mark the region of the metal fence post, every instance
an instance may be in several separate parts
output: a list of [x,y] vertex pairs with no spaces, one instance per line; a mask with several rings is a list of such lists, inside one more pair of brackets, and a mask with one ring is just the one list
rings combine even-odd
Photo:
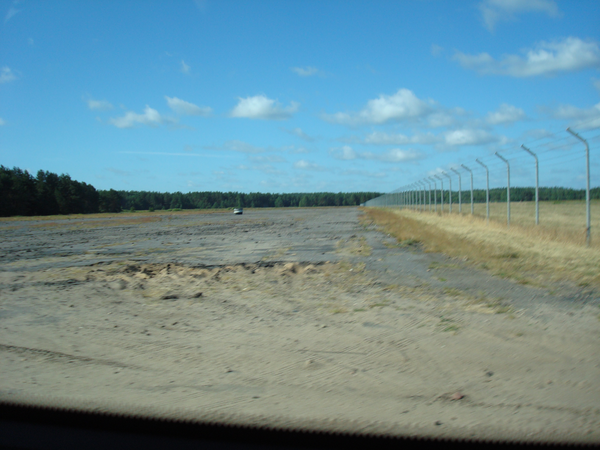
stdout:
[[431,212],[431,184],[430,180],[427,179],[423,180],[427,183],[428,187],[429,206],[429,212]]
[[506,163],[507,167],[507,227],[511,226],[510,225],[510,166],[508,161],[497,152],[495,152],[495,155]]
[[539,187],[539,173],[538,160],[537,155],[528,148],[523,145],[520,146],[535,158],[535,168],[536,180],[535,197],[536,219],[536,225],[539,225],[539,193],[538,195]]
[[446,172],[442,171],[441,173],[446,176],[449,180],[449,202],[448,200],[449,206],[449,212],[451,215],[452,211],[452,187],[451,178]]
[[436,179],[432,177],[429,177],[432,181],[434,184],[434,212],[438,213],[437,212],[437,188]]
[[569,128],[566,130],[575,137],[584,143],[586,148],[586,213],[587,219],[586,242],[589,248],[591,241],[591,224],[590,201],[590,175],[589,152],[589,146],[586,140],[581,137],[580,135],[573,131]]
[[475,214],[474,213],[474,208],[473,189],[473,174],[472,170],[467,167],[466,166],[461,164],[461,166],[465,169],[470,172],[470,180],[471,200],[471,215]]
[[459,192],[458,190],[459,196],[459,214],[463,213],[462,212],[462,202],[461,193],[462,189],[461,184],[461,174],[456,170],[452,168],[450,169],[458,175],[459,183]]
[[439,177],[438,175],[434,175],[441,183],[441,191],[440,189],[441,195],[441,212],[443,215],[444,209],[444,193],[443,182],[443,178]]
[[478,159],[476,159],[476,163],[477,162],[482,166],[483,166],[486,171],[486,210],[487,222],[489,223],[490,214],[489,201],[489,168]]

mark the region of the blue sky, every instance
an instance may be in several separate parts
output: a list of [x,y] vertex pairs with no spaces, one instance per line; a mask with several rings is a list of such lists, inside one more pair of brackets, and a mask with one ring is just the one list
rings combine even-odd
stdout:
[[0,165],[64,173],[102,189],[165,191],[311,192],[316,191],[390,191],[444,170],[453,175],[450,168],[462,169],[464,188],[468,177],[461,164],[473,169],[476,186],[485,186],[485,172],[475,161],[476,157],[489,166],[492,186],[506,186],[506,166],[493,152],[498,152],[510,161],[513,186],[534,185],[534,159],[519,148],[523,143],[539,155],[541,186],[585,187],[585,147],[565,131],[568,125],[590,141],[592,187],[600,185],[600,5],[599,1],[505,0],[451,1],[214,1],[0,1]]

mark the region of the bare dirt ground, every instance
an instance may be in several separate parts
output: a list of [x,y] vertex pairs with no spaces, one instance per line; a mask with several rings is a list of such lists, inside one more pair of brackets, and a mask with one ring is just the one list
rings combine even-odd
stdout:
[[174,417],[361,432],[514,440],[600,442],[600,299],[595,295],[570,289],[550,291],[516,284],[467,267],[463,262],[399,245],[361,218],[357,208],[247,210],[244,214],[139,214],[106,219],[0,221],[0,399]]

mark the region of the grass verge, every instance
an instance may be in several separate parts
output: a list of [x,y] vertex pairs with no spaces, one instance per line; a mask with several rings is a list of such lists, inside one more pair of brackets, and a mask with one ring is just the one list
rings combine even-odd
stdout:
[[526,226],[512,225],[508,230],[506,225],[491,221],[487,224],[484,218],[467,215],[440,215],[433,213],[424,213],[407,210],[364,208],[365,213],[388,234],[394,236],[399,243],[410,242],[428,252],[444,253],[449,256],[462,259],[490,271],[499,276],[513,279],[520,283],[543,286],[548,282],[570,281],[582,287],[600,288],[600,252],[597,246],[588,247],[565,239],[560,233],[552,230],[548,233]]

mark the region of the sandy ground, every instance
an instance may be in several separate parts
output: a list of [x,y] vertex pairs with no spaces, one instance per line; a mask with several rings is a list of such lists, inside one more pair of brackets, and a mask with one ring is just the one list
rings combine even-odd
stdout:
[[154,215],[100,219],[0,222],[0,399],[209,420],[353,431],[450,437],[600,442],[600,302],[597,296],[572,289],[549,291],[524,286],[468,268],[464,262],[399,246],[369,223],[360,221],[361,212],[355,208],[247,210],[244,215],[222,214]]

